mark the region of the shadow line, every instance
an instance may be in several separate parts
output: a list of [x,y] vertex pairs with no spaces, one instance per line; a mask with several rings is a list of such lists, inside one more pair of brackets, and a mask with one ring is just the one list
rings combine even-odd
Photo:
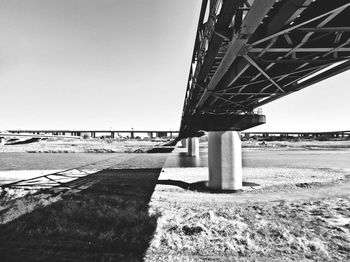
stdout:
[[62,194],[62,199],[52,204],[38,208],[7,223],[0,225],[0,253],[2,262],[11,261],[142,261],[157,226],[157,215],[149,215],[149,203],[160,173],[161,168],[152,168],[150,169],[118,169],[104,170],[97,173],[80,178],[72,182],[76,184],[86,184],[93,182],[90,187],[76,193]]
[[[172,180],[168,179],[170,180],[159,180],[158,179],[157,184],[166,185],[176,186],[186,190],[196,191],[200,192],[217,193],[228,193],[241,192],[241,190],[214,190],[209,188],[209,182],[207,181],[200,181],[192,183],[188,183],[183,181],[177,180]],[[259,184],[251,182],[247,182],[243,181],[243,186],[247,186],[249,187],[256,186],[260,186]]]

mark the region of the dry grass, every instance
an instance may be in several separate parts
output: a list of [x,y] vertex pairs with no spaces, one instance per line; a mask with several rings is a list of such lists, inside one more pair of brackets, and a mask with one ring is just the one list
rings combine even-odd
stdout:
[[[260,141],[253,139],[249,139],[251,140],[246,140],[242,141],[242,147],[246,149],[259,150],[267,150],[265,149],[274,150],[283,150],[287,149],[298,150],[337,150],[350,149],[350,139],[344,140],[325,141],[307,140],[303,140],[297,139],[295,140],[291,139],[283,141]],[[208,141],[201,141],[201,147],[206,148],[208,147]]]
[[246,148],[261,149],[269,148],[270,149],[281,150],[286,149],[303,150],[307,149],[308,150],[320,150],[324,149],[325,150],[350,149],[350,140],[330,141],[303,140],[298,140],[292,141],[294,140],[284,141],[265,141],[263,142],[254,140],[242,141],[242,147]]
[[[267,193],[263,191],[254,194],[253,201],[233,202],[235,195],[215,195],[165,187],[154,193],[150,205],[149,202],[160,170],[109,170],[98,176],[88,176],[95,182],[91,187],[80,192],[43,198],[43,204],[34,196],[24,197],[16,208],[20,211],[30,207],[29,214],[17,213],[15,208],[13,214],[0,228],[0,247],[1,261],[173,261],[350,261],[350,197],[333,197],[316,201],[312,200],[274,201],[256,202]],[[249,168],[244,171],[248,181],[272,186],[271,194],[283,196],[288,188],[290,194],[296,191],[295,185],[302,183],[328,183],[345,179],[344,172],[323,169],[269,168]],[[196,171],[187,168],[185,173],[179,174],[179,169],[168,169],[180,180],[195,182],[201,179]],[[240,195],[241,200],[246,195],[254,193],[245,192]],[[2,209],[0,215],[9,211]],[[162,176],[169,175],[166,169]],[[206,179],[205,168],[202,175]]]
[[[142,170],[110,170],[88,176],[92,183],[88,189],[53,196],[44,192],[40,195],[28,196],[17,201],[17,205],[7,206],[13,210],[11,217],[0,226],[0,245],[1,261],[193,261],[345,261],[350,259],[350,197],[336,197],[314,201],[240,202],[226,201],[236,195],[228,194],[226,199],[219,195],[195,192],[177,191],[172,193],[185,196],[187,201],[178,201],[170,195],[157,195],[159,188],[153,193],[160,170],[154,169]],[[30,213],[19,216],[22,210]],[[255,194],[255,201],[263,194]]]
[[[148,209],[148,203],[159,173],[160,169],[144,169],[142,170],[109,170],[89,177],[95,183],[86,190],[73,194],[69,193],[60,195],[56,202],[50,205],[36,204],[35,210],[5,224],[0,225],[0,247],[1,261],[131,261],[141,261],[156,227],[157,214],[149,216]],[[31,206],[33,197],[27,197],[23,207]]]
[[[164,202],[153,202],[151,212],[155,214],[161,214],[158,223],[157,231],[147,255],[147,261],[273,261],[304,261],[308,260],[317,261],[344,261],[350,258],[350,237],[349,233],[350,225],[350,198],[338,198],[321,201],[289,203],[262,203],[234,205],[230,207],[217,205],[198,205],[170,203],[166,206]],[[334,221],[341,221],[337,225]]]
[[163,143],[162,141],[132,140],[126,141],[93,139],[89,140],[79,140],[75,139],[69,140],[44,140],[37,143],[26,144],[22,145],[6,145],[0,146],[0,153],[15,152],[40,153],[104,153],[137,152],[145,152],[155,146],[159,145]]
[[[243,188],[244,191],[264,192],[271,191],[271,192],[285,190],[283,191],[305,187],[311,187],[326,183],[337,182],[344,180],[347,173],[341,170],[306,168],[269,167],[261,167],[257,168],[247,167],[243,167],[243,181],[245,182]],[[169,180],[176,180],[185,182],[190,184],[195,182],[208,180],[209,174],[208,168],[164,168],[161,173],[159,179],[164,181]],[[183,188],[164,185],[158,185],[157,188],[170,192],[184,192]]]

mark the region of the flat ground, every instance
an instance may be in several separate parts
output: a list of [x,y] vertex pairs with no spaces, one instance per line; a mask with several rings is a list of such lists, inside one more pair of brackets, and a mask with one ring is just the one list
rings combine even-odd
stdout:
[[[247,150],[244,174],[244,191],[236,194],[215,194],[208,192],[203,181],[207,178],[206,168],[201,167],[203,161],[181,156],[181,148],[171,154],[140,154],[129,160],[133,163],[143,163],[141,168],[131,165],[125,170],[126,163],[70,182],[63,190],[46,190],[18,199],[6,199],[6,194],[2,196],[0,215],[3,222],[0,226],[0,247],[1,261],[175,261],[350,261],[350,161],[346,161],[350,153],[348,148],[323,147],[319,149],[298,150],[282,148],[267,147]],[[202,147],[201,157],[206,159],[206,147]]]
[[115,153],[126,152],[131,153],[136,151],[139,152],[143,152],[148,150],[155,146],[163,144],[165,140],[156,139],[154,140],[128,140],[106,139],[71,139],[49,138],[49,139],[27,144],[18,144],[12,145],[8,144],[4,145],[0,145],[0,153],[20,152],[31,153]]

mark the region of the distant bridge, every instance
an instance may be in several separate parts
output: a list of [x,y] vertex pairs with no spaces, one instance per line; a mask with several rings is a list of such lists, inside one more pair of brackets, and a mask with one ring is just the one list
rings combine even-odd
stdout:
[[[239,135],[236,131],[241,131],[265,123],[265,116],[254,110],[261,106],[350,69],[350,0],[203,0],[201,8],[187,86],[180,128],[179,138],[189,138],[189,155],[198,155],[198,144],[195,137],[202,135],[204,131],[209,131],[209,188],[221,190],[239,190],[242,186],[241,153]],[[317,99],[317,90],[315,90],[315,99]],[[296,107],[304,106],[296,103]],[[330,97],[332,91],[330,86]]]
[[[9,134],[5,135],[20,134],[35,137],[39,135],[41,137],[45,137],[60,136],[65,136],[74,138],[74,137],[87,135],[93,138],[101,136],[115,138],[126,134],[130,138],[137,138],[141,134],[145,134],[149,138],[173,138],[178,136],[179,131],[164,131],[134,130],[132,131],[124,130],[69,130],[23,130],[8,130]],[[282,132],[266,131],[261,132],[255,131],[242,131],[240,135],[247,138],[255,136],[262,137],[278,136],[283,137],[291,137],[312,138],[316,138],[321,136],[332,137],[340,137],[342,138],[350,136],[350,130],[343,130],[339,131],[334,131],[310,132],[312,131],[304,132],[290,132],[286,131]]]
[[246,138],[254,137],[260,137],[264,138],[271,137],[284,137],[288,138],[291,137],[295,137],[307,139],[309,138],[310,139],[322,137],[331,138],[350,138],[350,130],[346,131],[332,131],[312,132],[254,132],[250,132],[248,131],[242,132],[242,136]]
[[178,135],[179,131],[173,131],[167,130],[163,131],[155,130],[97,130],[71,130],[67,129],[57,130],[46,130],[34,129],[27,130],[22,129],[18,130],[6,130],[9,132],[15,134],[22,134],[45,135],[57,135],[68,136],[66,135],[75,136],[82,136],[87,135],[93,138],[100,136],[107,136],[113,138],[119,137],[123,134],[127,134],[129,138],[134,138],[141,134],[146,134],[150,138],[158,138],[167,137],[171,138]]

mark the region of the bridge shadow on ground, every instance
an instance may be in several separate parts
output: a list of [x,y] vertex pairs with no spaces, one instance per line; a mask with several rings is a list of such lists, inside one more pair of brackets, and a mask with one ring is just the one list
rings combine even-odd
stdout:
[[[188,183],[183,181],[178,180],[174,180],[168,179],[170,180],[159,180],[158,179],[157,184],[164,185],[176,186],[186,190],[211,193],[223,193],[228,192],[226,193],[231,193],[234,191],[230,190],[221,190],[219,191],[210,189],[208,185],[210,183],[207,181],[200,181],[192,183]],[[259,184],[251,182],[247,182],[243,181],[243,186],[251,187],[256,186],[260,186]],[[238,190],[237,192],[241,191],[242,190]]]
[[[64,194],[61,200],[50,205],[39,208],[16,219],[6,224],[0,225],[0,257],[1,262],[10,261],[142,261],[157,226],[157,216],[149,215],[148,208],[149,202],[161,170],[159,167],[154,169],[142,169],[106,170],[84,177],[84,183],[94,182],[89,188],[76,193]],[[74,183],[80,182],[78,178]]]

